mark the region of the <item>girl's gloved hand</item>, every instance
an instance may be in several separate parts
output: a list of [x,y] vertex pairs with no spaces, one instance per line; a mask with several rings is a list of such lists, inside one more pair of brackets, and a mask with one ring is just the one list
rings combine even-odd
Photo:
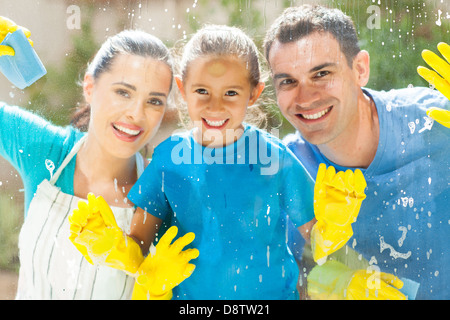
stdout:
[[168,300],[172,298],[172,289],[189,277],[194,272],[195,266],[189,262],[199,256],[199,251],[196,249],[189,249],[182,251],[184,247],[191,243],[196,236],[191,232],[178,239],[172,244],[171,243],[178,231],[177,227],[171,226],[161,238],[156,247],[156,252],[150,254],[144,261],[139,268],[132,297],[133,300]]

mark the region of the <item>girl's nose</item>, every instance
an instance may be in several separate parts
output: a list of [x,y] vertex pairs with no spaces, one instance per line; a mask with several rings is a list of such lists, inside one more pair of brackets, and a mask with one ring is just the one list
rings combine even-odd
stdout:
[[223,105],[221,99],[217,98],[211,98],[207,106],[207,110],[208,109],[212,111],[221,111],[223,109]]

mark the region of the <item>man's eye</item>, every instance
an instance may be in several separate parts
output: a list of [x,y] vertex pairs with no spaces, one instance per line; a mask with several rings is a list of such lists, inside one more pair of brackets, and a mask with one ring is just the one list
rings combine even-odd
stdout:
[[317,78],[321,78],[331,73],[328,71],[318,71],[320,72],[316,73],[315,77]]
[[285,79],[281,81],[280,81],[278,85],[280,87],[287,86],[291,85],[295,83],[295,80],[291,79]]

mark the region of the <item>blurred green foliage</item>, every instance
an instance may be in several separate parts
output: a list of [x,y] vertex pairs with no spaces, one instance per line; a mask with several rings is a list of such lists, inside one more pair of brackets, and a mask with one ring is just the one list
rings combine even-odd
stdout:
[[[357,1],[339,0],[330,0],[327,5],[340,9],[352,18],[358,31],[361,49],[367,50],[371,58],[371,69],[370,80],[367,87],[378,90],[387,90],[406,87],[410,85],[417,86],[429,86],[416,72],[417,66],[425,64],[421,57],[422,50],[427,49],[437,52],[436,45],[440,42],[450,42],[450,23],[444,13],[439,20],[439,1],[421,0],[361,0]],[[379,17],[375,15],[379,9]]]

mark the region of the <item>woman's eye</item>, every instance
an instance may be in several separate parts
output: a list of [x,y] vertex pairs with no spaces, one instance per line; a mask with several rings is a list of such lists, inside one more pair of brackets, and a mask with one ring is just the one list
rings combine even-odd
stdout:
[[153,99],[150,99],[148,103],[155,106],[163,106],[164,104],[164,103],[161,99],[155,98],[151,98]]
[[128,91],[121,89],[116,89],[115,93],[116,91],[116,95],[117,94],[124,97],[129,97],[129,95]]

